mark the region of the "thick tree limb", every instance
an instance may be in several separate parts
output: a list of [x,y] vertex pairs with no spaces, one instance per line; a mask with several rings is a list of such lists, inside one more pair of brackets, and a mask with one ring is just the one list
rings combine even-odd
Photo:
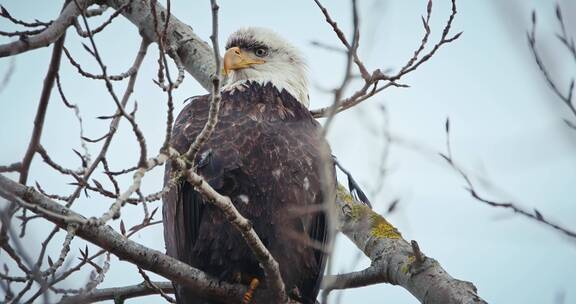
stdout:
[[411,293],[422,303],[456,304],[469,303],[487,303],[477,295],[477,290],[472,283],[455,279],[446,272],[436,260],[425,256],[418,249],[414,250],[411,244],[404,240],[399,232],[381,216],[365,205],[354,200],[342,186],[338,190],[338,197],[337,202],[340,209],[340,230],[361,250],[371,259],[372,263],[370,267],[362,271],[338,276],[330,276],[325,279],[324,285],[325,293],[333,289],[340,289],[364,286],[377,283],[388,283],[401,286]]
[[[245,286],[221,282],[217,279],[180,261],[153,249],[148,248],[124,237],[108,226],[93,226],[87,224],[79,226],[76,235],[112,253],[122,260],[126,260],[145,269],[158,274],[172,281],[198,291],[206,297],[239,304],[246,290]],[[32,188],[20,184],[0,175],[0,196],[10,201],[19,199],[29,204],[50,212],[42,215],[49,221],[64,229],[68,226],[67,217],[79,219],[84,217],[44,196]],[[265,303],[266,296],[270,296],[265,290],[260,290],[255,296],[254,301]]]

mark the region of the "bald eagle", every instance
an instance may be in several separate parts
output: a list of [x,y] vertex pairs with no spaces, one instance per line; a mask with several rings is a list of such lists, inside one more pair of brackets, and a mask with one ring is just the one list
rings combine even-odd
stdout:
[[[323,154],[330,156],[328,144],[319,133],[320,126],[307,110],[309,104],[305,63],[297,49],[272,31],[260,28],[247,28],[236,31],[229,37],[223,63],[229,82],[223,87],[219,120],[211,137],[203,146],[194,162],[198,172],[218,192],[229,197],[241,214],[251,221],[255,230],[278,263],[289,296],[303,303],[315,303],[325,266],[326,254],[324,247],[328,238],[327,219],[322,211],[304,212],[328,199],[322,189],[321,171]],[[222,280],[246,284],[256,277],[266,287],[266,279],[259,264],[241,236],[220,211],[209,203],[185,181],[180,181],[165,195],[163,212],[165,241],[168,254]],[[172,146],[183,154],[199,134],[207,119],[211,97],[206,95],[195,98],[186,105],[177,118],[173,130]],[[177,303],[220,303],[203,299],[191,290],[175,285]],[[173,178],[172,166],[167,164],[165,174],[165,184]],[[333,170],[326,182],[336,184]]]

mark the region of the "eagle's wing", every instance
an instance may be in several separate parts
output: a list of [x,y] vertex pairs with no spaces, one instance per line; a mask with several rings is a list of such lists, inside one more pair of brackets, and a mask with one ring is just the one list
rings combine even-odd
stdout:
[[[183,179],[175,180],[171,168],[171,164],[166,164],[165,181],[171,180],[173,184],[165,195],[163,211],[164,236],[168,255],[176,258],[188,264],[192,262],[192,250],[197,240],[204,207],[204,203],[201,196],[197,193],[189,183]],[[174,284],[176,299],[178,303],[184,303],[196,297],[193,293],[177,284]]]
[[[184,242],[187,244],[183,251],[178,255],[186,255],[191,253],[198,237],[199,229],[205,204],[200,194],[186,181],[181,181],[181,183],[178,192],[178,205],[182,205],[182,214],[183,230],[178,238],[180,242]],[[190,258],[188,258],[186,262],[190,263]]]
[[[206,204],[201,194],[194,189],[187,181],[183,180],[178,191],[178,205],[182,206],[182,219],[184,226],[184,231],[185,235],[181,236],[180,241],[188,243],[189,248],[185,248],[186,254],[191,252],[197,240],[203,213]],[[208,183],[211,187],[220,192],[224,185],[224,177],[226,173],[237,167],[235,159],[232,154],[227,157],[220,157],[215,155],[211,149],[202,149],[197,160],[196,164],[197,171]],[[190,259],[186,261],[190,264]]]
[[[170,190],[166,198],[167,203],[164,207],[168,209],[164,218],[172,222],[164,224],[173,226],[173,231],[169,231],[171,235],[164,235],[169,239],[167,243],[168,253],[189,264],[192,263],[192,250],[198,238],[203,213],[206,204],[201,194],[196,191],[184,178],[175,182],[178,186]],[[185,152],[194,141],[206,122],[206,115],[200,115],[208,112],[209,106],[209,94],[188,99],[189,103],[176,119],[173,132],[172,146],[181,153]],[[195,165],[199,174],[217,191],[223,188],[225,172],[236,167],[237,160],[236,153],[220,154],[215,153],[205,145],[198,153],[195,161]],[[165,174],[165,183],[173,177],[172,166],[168,163]]]
[[[328,234],[329,230],[328,224],[325,213],[318,213],[314,218],[310,227],[309,234],[310,237],[316,244],[321,246],[321,248],[326,249],[328,244],[329,238]],[[328,256],[323,250],[319,249],[315,249],[315,257],[319,267],[318,271],[316,273],[314,288],[312,294],[316,295],[319,291],[321,284]]]
[[[198,240],[200,230],[207,205],[202,195],[196,191],[192,185],[182,178],[176,180],[170,163],[166,165],[165,178],[165,184],[171,182],[175,183],[164,197],[164,222],[166,246],[168,254],[186,263],[196,267],[193,253],[193,249]],[[208,111],[208,95],[194,97],[187,106],[180,114],[176,120],[173,132],[172,146],[180,152],[185,152],[195,139],[205,122],[206,115],[197,115]],[[224,186],[226,173],[237,167],[237,153],[215,153],[208,147],[204,147],[199,151],[195,163],[198,172],[215,190],[220,192]],[[197,298],[189,291],[175,284],[177,301],[184,302]]]
[[[205,203],[201,195],[186,181],[181,180],[176,191],[177,201],[175,206],[176,210],[181,212],[177,213],[172,225],[176,225],[173,245],[176,249],[176,254],[178,259],[192,265],[193,257],[193,248],[198,238],[200,226],[205,207]],[[175,292],[177,303],[186,303],[197,300],[197,295],[180,285],[174,284]]]

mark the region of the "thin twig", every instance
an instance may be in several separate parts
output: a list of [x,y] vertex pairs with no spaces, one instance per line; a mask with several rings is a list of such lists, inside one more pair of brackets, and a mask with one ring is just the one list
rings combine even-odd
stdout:
[[352,63],[355,62],[360,70],[364,79],[368,80],[369,76],[363,63],[358,58],[357,52],[359,45],[359,18],[356,0],[352,0],[353,32],[354,33],[351,45],[347,40],[344,35],[335,22],[328,13],[327,9],[322,6],[319,0],[314,0],[324,14],[326,21],[330,24],[340,40],[345,46],[347,50],[347,57],[346,66],[343,79],[339,87],[334,90],[334,100],[332,104],[328,109],[327,114],[327,118],[324,124],[322,132],[322,136],[325,137],[338,110],[341,106],[343,101],[342,96],[345,90],[352,79]]
[[136,72],[136,68],[134,66],[130,67],[127,71],[122,73],[118,75],[99,75],[88,72],[84,70],[80,64],[73,57],[67,48],[64,48],[64,52],[70,63],[76,68],[78,73],[83,76],[87,78],[94,79],[103,80],[107,77],[109,80],[116,81],[120,81],[125,79],[131,76]]
[[197,154],[203,145],[210,137],[218,122],[218,115],[220,107],[221,97],[220,89],[221,83],[221,78],[220,74],[221,66],[221,60],[219,51],[218,36],[218,10],[219,8],[215,0],[211,0],[212,10],[212,32],[211,39],[213,46],[214,58],[216,66],[212,76],[212,92],[209,112],[207,121],[201,131],[185,154],[186,159],[191,162],[194,163]]
[[[358,43],[349,43],[342,31],[319,0],[314,0],[324,15],[328,24],[332,27],[338,38],[346,48],[349,58],[351,57],[358,68],[364,81],[362,87],[347,98],[341,98],[342,90],[335,90],[335,101],[331,106],[310,111],[315,118],[326,117],[331,117],[335,114],[355,106],[365,100],[390,87],[407,87],[407,85],[398,83],[404,76],[414,71],[421,65],[429,60],[444,45],[452,42],[460,37],[461,32],[449,37],[452,24],[457,12],[455,0],[452,0],[452,10],[439,40],[429,51],[419,58],[424,49],[430,34],[430,30],[429,23],[431,11],[431,0],[428,4],[427,9],[427,18],[422,18],[425,31],[424,36],[414,53],[400,71],[393,75],[387,75],[378,68],[371,73],[368,72],[357,54]],[[349,73],[349,67],[347,66],[344,79],[347,80]],[[354,20],[358,19],[353,5]],[[358,25],[354,21],[355,33]],[[383,81],[384,85],[378,86]],[[342,83],[346,85],[347,81]]]
[[2,93],[4,89],[8,86],[8,84],[12,78],[13,73],[14,74],[16,63],[15,65],[16,59],[16,57],[11,57],[9,63],[9,65],[4,74],[1,81],[0,82],[0,93]]
[[[20,39],[10,43],[0,45],[0,57],[5,57],[14,55],[49,45],[53,43],[61,37],[74,19],[76,17],[82,13],[75,4],[66,2],[67,4],[60,14],[57,19],[52,22],[43,32],[37,35],[29,36],[24,36],[24,39]],[[80,7],[86,7],[95,2],[95,0],[78,0]]]
[[[34,121],[34,126],[27,149],[21,162],[19,181],[22,184],[26,184],[31,163],[39,145],[41,138],[48,105],[56,76],[60,67],[61,57],[65,38],[64,34],[55,42],[51,58],[44,82]],[[17,205],[13,202],[9,206],[8,212],[10,215],[7,220],[7,224],[2,226],[0,230],[0,238],[6,237],[6,230],[9,225],[12,213],[17,209]],[[26,226],[22,225],[22,233],[24,233]],[[25,216],[25,211],[23,211],[23,216]]]
[[22,167],[20,173],[19,182],[22,184],[26,184],[29,168],[35,153],[36,153],[41,139],[47,109],[51,94],[52,89],[54,85],[60,65],[65,37],[63,34],[54,45],[52,56],[47,73],[45,78],[43,87],[34,122],[34,127],[28,147],[22,161]]
[[[116,10],[115,12],[110,15],[108,19],[99,26],[94,29],[89,34],[87,31],[83,31],[78,21],[76,19],[73,24],[76,29],[78,35],[82,37],[87,38],[91,35],[93,35],[100,32],[105,29],[108,25],[128,7],[132,4],[133,0],[129,0],[129,1]],[[88,17],[88,12],[84,14]]]
[[40,155],[45,163],[54,169],[62,174],[66,175],[70,175],[74,176],[78,175],[83,174],[83,170],[79,170],[79,171],[68,169],[58,164],[53,160],[50,157],[45,149],[42,145],[39,145],[37,151]]
[[[576,108],[573,99],[573,94],[575,86],[575,80],[573,77],[569,83],[568,88],[566,93],[562,93],[560,88],[554,81],[550,73],[543,62],[536,48],[536,29],[537,19],[536,12],[533,10],[531,21],[532,26],[530,31],[527,34],[527,38],[529,46],[538,67],[546,82],[559,99],[567,106],[573,116],[576,117]],[[557,6],[556,11],[561,28],[563,34],[559,38],[573,55],[576,59],[576,50],[574,47],[574,41],[568,43],[568,38],[559,6]],[[576,128],[572,122],[565,120],[569,127]]]
[[113,219],[118,219],[120,216],[120,211],[121,209],[132,194],[136,192],[140,189],[140,186],[146,172],[156,167],[164,164],[171,156],[167,154],[161,154],[156,157],[150,159],[134,173],[132,184],[130,186],[126,191],[121,194],[111,206],[109,210],[96,219],[91,219],[91,224],[102,225]]
[[67,227],[67,233],[64,240],[58,260],[54,263],[46,270],[41,274],[45,277],[51,276],[63,265],[66,258],[70,250],[70,245],[72,241],[76,234],[77,229],[77,225],[72,224]]
[[0,5],[0,17],[6,18],[7,19],[13,23],[27,27],[46,27],[50,25],[53,21],[48,22],[44,22],[37,20],[33,22],[27,22],[16,18],[12,16],[4,6]]
[[[90,303],[100,302],[107,300],[116,300],[118,299],[125,300],[133,298],[157,294],[159,293],[159,291],[150,287],[149,283],[143,282],[136,285],[109,288],[95,289],[81,297],[79,296],[64,297],[60,303],[61,304]],[[152,284],[162,291],[165,294],[175,292],[171,282],[152,282]]]
[[84,155],[86,156],[87,160],[91,160],[86,142],[84,139],[84,130],[82,117],[80,113],[80,109],[78,105],[70,103],[66,97],[63,90],[59,74],[56,74],[56,82],[59,94],[63,102],[66,107],[72,109],[77,120],[79,125],[79,130],[80,142],[81,146],[84,151]]
[[7,172],[18,172],[21,170],[22,164],[19,162],[4,166],[0,166],[0,173]]
[[347,54],[347,50],[339,47],[337,46],[330,45],[319,41],[311,41],[310,44],[316,47],[333,52]]
[[161,288],[153,282],[152,282],[150,278],[145,272],[142,268],[138,267],[138,271],[144,280],[144,284],[146,284],[148,288],[155,291],[163,298],[170,303],[176,303],[175,299],[167,295],[162,288]]
[[22,38],[30,35],[36,35],[41,33],[46,29],[35,29],[35,30],[15,31],[12,32],[0,31],[0,36],[13,37],[20,37],[20,39],[25,39],[27,38]]
[[100,284],[103,282],[104,278],[110,267],[110,253],[108,252],[105,259],[103,266],[98,269],[92,270],[94,271],[90,274],[90,278],[89,280],[84,287],[80,289],[79,295],[82,296],[91,292]]
[[[124,109],[130,97],[133,92],[138,72],[131,75],[127,86],[121,101],[120,106],[116,111],[116,113],[110,123],[109,130],[110,136],[108,136],[102,145],[100,151],[90,166],[85,171],[83,178],[83,184],[87,184],[89,178],[94,171],[105,157],[113,138],[113,137],[117,130],[121,119],[123,117],[120,108]],[[146,55],[150,41],[143,37],[136,57],[134,61],[133,65],[138,71]],[[73,202],[80,194],[84,186],[80,185],[75,190],[67,203],[67,206],[71,206]]]
[[446,129],[446,134],[447,140],[446,144],[447,154],[440,153],[440,155],[462,178],[466,184],[466,189],[471,195],[474,198],[478,201],[493,207],[509,209],[515,213],[545,225],[554,229],[569,237],[576,238],[576,232],[567,228],[563,227],[548,220],[541,212],[536,209],[529,211],[522,208],[512,202],[501,202],[488,199],[482,196],[475,187],[470,177],[461,167],[457,165],[453,158],[449,140],[450,134],[449,124],[447,118]]
[[[107,70],[100,55],[92,34],[84,12],[84,8],[79,7],[82,11],[81,15],[84,25],[88,31],[90,43],[93,49],[86,48],[86,50],[90,52],[96,60],[102,71],[103,79],[105,81],[106,87],[109,93],[123,117],[126,118],[132,127],[133,132],[139,144],[140,150],[139,167],[143,167],[145,165],[147,157],[147,149],[145,139],[140,129],[133,116],[127,113],[122,105],[113,88],[110,78],[108,77]],[[78,0],[73,0],[78,7]]]

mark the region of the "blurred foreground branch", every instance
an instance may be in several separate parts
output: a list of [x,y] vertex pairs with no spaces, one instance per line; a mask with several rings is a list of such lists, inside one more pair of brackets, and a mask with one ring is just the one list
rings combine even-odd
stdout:
[[[531,20],[532,26],[530,31],[527,34],[527,38],[529,46],[535,61],[546,82],[555,94],[568,108],[573,117],[573,120],[564,119],[565,123],[571,128],[576,130],[576,106],[573,99],[575,86],[575,79],[576,75],[573,75],[569,82],[568,87],[564,93],[557,81],[553,80],[553,77],[543,61],[541,56],[537,49],[536,27],[537,23],[537,14],[533,10]],[[576,46],[574,39],[567,30],[561,8],[558,3],[556,6],[556,20],[560,29],[560,33],[555,35],[555,36],[560,43],[569,53],[573,59],[571,65],[576,64]]]

